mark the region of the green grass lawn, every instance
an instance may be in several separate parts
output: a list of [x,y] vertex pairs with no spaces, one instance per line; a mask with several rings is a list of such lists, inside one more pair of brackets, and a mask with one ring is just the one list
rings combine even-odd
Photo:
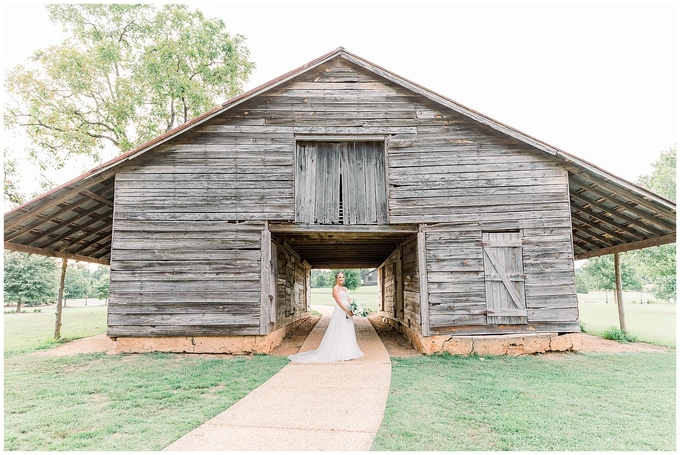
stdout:
[[[640,304],[639,292],[624,292],[624,313],[628,332],[642,341],[665,346],[676,347],[676,305],[660,303]],[[605,292],[591,292],[587,294],[579,294],[579,315],[587,333],[601,336],[604,331],[612,326],[619,327],[618,308],[610,292],[609,297],[609,303],[605,303]]]
[[[5,356],[52,347],[57,344],[76,339],[106,333],[106,324],[107,306],[68,306],[63,309],[61,334],[62,338],[59,343],[53,340],[55,322],[56,318],[56,306],[39,307],[40,312],[34,312],[32,307],[25,308],[26,313],[4,314],[4,350]],[[5,312],[11,309],[5,306]]]
[[220,413],[268,379],[289,362],[285,358],[269,356],[223,358],[195,357],[173,354],[109,355],[101,353],[63,357],[44,357],[17,355],[5,359],[4,444],[5,451],[158,451],[209,419]]
[[469,357],[437,356],[393,359],[391,386],[383,421],[371,450],[386,451],[670,451],[676,450],[676,366],[675,353],[644,353],[599,355],[567,354],[552,356],[499,357]]
[[[377,310],[377,286],[362,286],[355,290],[350,290],[350,298],[361,304],[366,308],[373,310]],[[334,306],[335,302],[332,296],[332,287],[326,287],[324,288],[311,288],[311,297],[312,305],[323,305]]]

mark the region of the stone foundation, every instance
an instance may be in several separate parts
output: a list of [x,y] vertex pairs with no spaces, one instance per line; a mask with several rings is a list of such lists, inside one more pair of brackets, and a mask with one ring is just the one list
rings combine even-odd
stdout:
[[114,340],[115,347],[107,353],[111,354],[126,353],[165,352],[178,353],[247,355],[252,354],[267,354],[282,342],[286,335],[304,321],[309,315],[267,335],[245,336],[207,336],[185,337],[119,337]]
[[[478,355],[499,356],[503,355],[514,356],[559,351],[579,351],[581,346],[579,333],[560,334],[554,333],[519,334],[503,335],[481,335],[467,336],[445,335],[430,336],[426,337],[405,326],[397,327],[419,352],[428,355],[447,353],[455,355]],[[395,325],[394,321],[390,322]]]

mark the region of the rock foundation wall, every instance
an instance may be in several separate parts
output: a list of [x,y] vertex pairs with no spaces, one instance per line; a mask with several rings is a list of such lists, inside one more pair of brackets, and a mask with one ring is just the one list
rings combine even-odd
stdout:
[[402,325],[399,329],[418,351],[427,355],[446,353],[457,355],[488,355],[499,356],[503,355],[514,356],[549,352],[578,351],[581,346],[579,333],[560,334],[554,333],[520,334],[479,336],[460,336],[442,335],[425,337]]
[[266,354],[281,343],[287,333],[295,328],[307,318],[305,317],[267,335],[255,336],[208,336],[186,337],[120,337],[114,340],[115,349],[108,352],[114,354],[123,353],[163,352],[205,354],[228,354],[233,355]]

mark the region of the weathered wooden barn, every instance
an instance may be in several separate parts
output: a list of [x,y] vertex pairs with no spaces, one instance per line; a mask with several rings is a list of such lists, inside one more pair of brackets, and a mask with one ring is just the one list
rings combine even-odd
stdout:
[[111,265],[111,276],[107,334],[118,342],[122,350],[183,350],[197,352],[266,352],[309,312],[311,268],[378,268],[380,312],[401,327],[415,345],[425,351],[438,337],[579,332],[573,260],[675,241],[675,205],[604,170],[483,115],[339,48],[270,82],[230,100],[199,117],[5,214],[5,248]]

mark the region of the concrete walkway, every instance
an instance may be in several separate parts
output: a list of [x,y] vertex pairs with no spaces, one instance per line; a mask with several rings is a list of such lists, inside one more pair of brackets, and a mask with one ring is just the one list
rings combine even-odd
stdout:
[[[310,364],[290,363],[259,387],[229,408],[164,449],[168,451],[369,451],[382,420],[391,380],[391,365],[388,353],[369,321],[365,318],[354,318],[358,343],[365,355],[363,358],[345,362]],[[314,306],[323,315],[301,347],[300,352],[315,349],[323,338],[333,307]]]

